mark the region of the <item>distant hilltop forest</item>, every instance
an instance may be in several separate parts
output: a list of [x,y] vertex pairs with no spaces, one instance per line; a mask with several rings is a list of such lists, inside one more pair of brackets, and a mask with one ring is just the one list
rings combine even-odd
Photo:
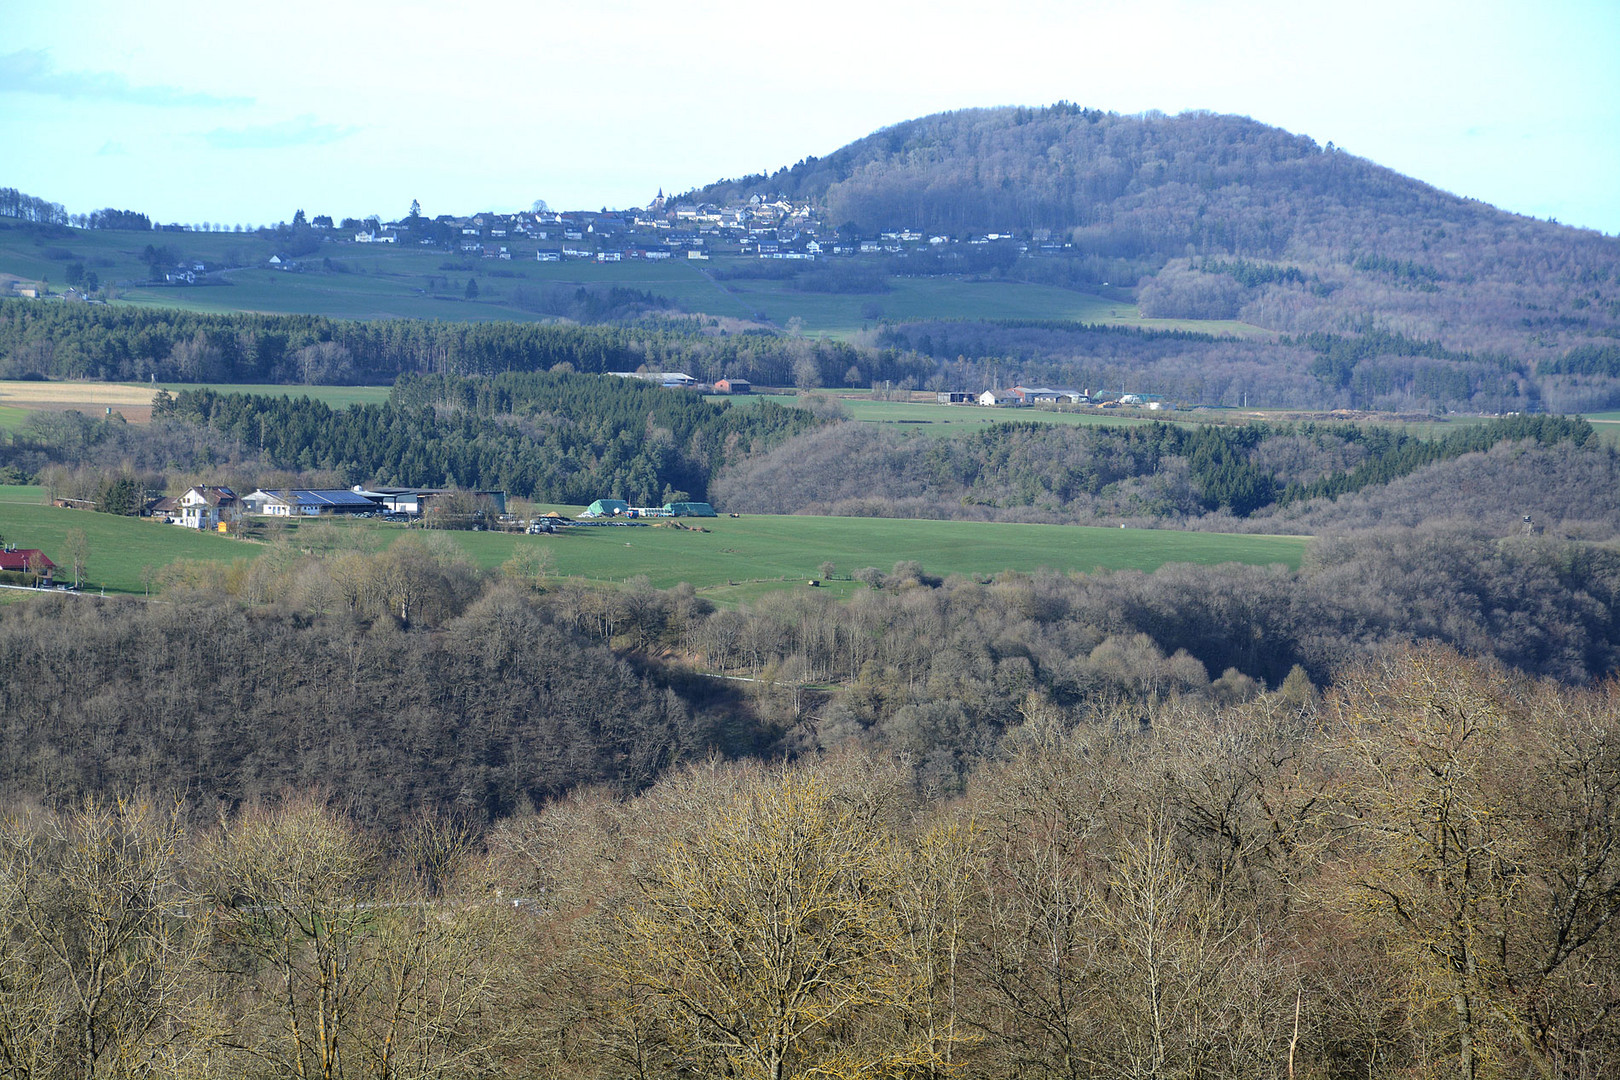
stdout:
[[1069,245],[1070,259],[1059,271],[1075,284],[1132,283],[1147,316],[1237,318],[1286,333],[1356,331],[1370,324],[1416,336],[1437,337],[1455,348],[1508,350],[1517,356],[1594,338],[1613,342],[1620,329],[1620,239],[1508,213],[1474,200],[1457,197],[1346,152],[1243,117],[1198,112],[1123,116],[1061,103],[1046,109],[1000,108],[943,113],[891,126],[822,158],[810,158],[773,174],[717,183],[692,194],[694,199],[726,203],[768,193],[821,205],[829,219],[861,232],[902,227],[953,235],[994,228],[1034,241]]
[[[780,296],[857,297],[877,329],[855,343],[861,356],[817,375],[821,385],[839,384],[843,374],[909,378],[918,388],[983,389],[996,372],[1058,383],[1128,380],[1187,402],[1331,408],[1585,411],[1620,406],[1620,239],[1512,214],[1449,194],[1338,149],[1249,119],[1201,112],[1123,116],[1063,103],[1049,107],[964,110],[907,121],[772,174],[725,181],[627,210],[557,211],[538,201],[526,212],[425,216],[416,204],[396,222],[304,213],[257,232],[275,269],[344,274],[335,245],[394,245],[393,250],[455,255],[442,271],[539,262],[691,261],[718,289],[671,298],[603,283],[510,287],[510,303],[539,317],[617,325],[709,313],[739,286],[778,288]],[[1055,286],[1134,305],[1130,318],[1184,320],[1172,337],[1130,337],[1063,320],[887,318],[883,303],[898,281],[931,279]],[[170,230],[230,231],[218,223],[153,227],[144,213],[109,209],[74,216],[57,204],[4,188],[0,214],[46,228],[147,229],[155,234],[143,253],[153,280],[191,285],[224,269],[189,254]],[[478,296],[479,281],[426,278],[425,295]],[[81,289],[94,272],[69,262],[66,278]],[[764,334],[791,332],[786,318],[757,327]],[[593,282],[562,265],[558,281]],[[761,371],[741,366],[732,373],[768,382]],[[66,374],[31,360],[28,370]]]

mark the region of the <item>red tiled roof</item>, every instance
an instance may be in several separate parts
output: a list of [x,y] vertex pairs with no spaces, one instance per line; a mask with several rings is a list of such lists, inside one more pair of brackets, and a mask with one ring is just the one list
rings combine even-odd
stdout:
[[53,569],[56,565],[38,549],[18,549],[0,552],[0,571],[30,572],[36,562],[40,569]]

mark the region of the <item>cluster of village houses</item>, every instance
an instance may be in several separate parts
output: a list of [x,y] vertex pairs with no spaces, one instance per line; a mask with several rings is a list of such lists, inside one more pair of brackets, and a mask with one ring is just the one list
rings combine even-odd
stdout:
[[[578,260],[609,262],[682,258],[701,261],[713,256],[737,256],[811,261],[826,256],[896,254],[947,249],[955,245],[1016,244],[1020,254],[1061,255],[1072,246],[1054,237],[1050,230],[1034,230],[1019,238],[1010,232],[979,232],[960,236],[926,233],[913,229],[896,229],[858,237],[827,225],[814,205],[755,195],[745,204],[729,208],[710,203],[675,203],[660,194],[645,207],[619,211],[534,211],[508,214],[482,213],[467,217],[443,216],[413,230],[407,220],[385,224],[374,218],[350,234],[333,230],[333,237],[362,244],[441,245],[448,229],[462,255],[500,260],[533,259],[543,262]],[[292,265],[277,255],[270,264],[280,267]],[[329,219],[315,219],[330,230]]]

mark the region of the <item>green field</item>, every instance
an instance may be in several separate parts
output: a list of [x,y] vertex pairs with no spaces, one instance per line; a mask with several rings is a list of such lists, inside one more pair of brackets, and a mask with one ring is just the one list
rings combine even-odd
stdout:
[[[494,568],[507,561],[520,546],[549,549],[555,574],[611,583],[644,574],[656,588],[688,582],[725,602],[817,577],[822,561],[835,562],[837,586],[850,589],[849,574],[870,565],[886,571],[899,561],[915,560],[930,574],[986,576],[1004,571],[1152,569],[1169,562],[1299,565],[1307,538],[1065,526],[794,516],[691,519],[710,531],[630,526],[576,528],[552,537],[487,533],[448,533],[480,567]],[[110,592],[141,592],[143,570],[184,558],[223,560],[257,557],[267,546],[151,522],[44,506],[40,488],[0,486],[0,535],[19,547],[38,547],[57,562],[69,529],[83,528],[90,542],[88,578]],[[406,530],[371,520],[342,523],[347,528],[381,531],[395,540]]]
[[1307,538],[1045,525],[798,516],[748,516],[700,522],[710,533],[658,528],[609,527],[571,530],[556,537],[516,537],[493,534],[459,534],[457,539],[482,566],[503,563],[519,544],[542,544],[552,550],[556,572],[596,580],[619,580],[642,573],[658,588],[686,581],[702,589],[779,579],[794,582],[815,577],[823,560],[836,564],[835,578],[847,579],[854,570],[872,565],[887,572],[897,561],[914,560],[932,575],[989,576],[1003,571],[1153,569],[1170,562],[1299,565]]
[[[123,302],[214,312],[304,313],[359,319],[411,317],[456,321],[551,320],[524,303],[518,292],[558,284],[604,284],[653,293],[691,313],[768,322],[784,329],[795,317],[811,335],[846,337],[874,323],[864,312],[875,305],[887,320],[972,318],[1071,320],[1254,336],[1270,333],[1243,323],[1143,319],[1134,304],[1051,286],[945,277],[893,278],[889,292],[878,294],[822,294],[794,291],[788,282],[757,279],[718,280],[712,271],[731,265],[753,265],[756,260],[719,256],[709,261],[535,262],[535,242],[514,240],[512,260],[470,259],[438,249],[364,245],[334,240],[298,260],[298,272],[270,269],[265,262],[278,251],[274,242],[252,234],[200,232],[140,233],[69,229],[66,235],[47,238],[31,227],[0,227],[0,272],[61,289],[69,261],[84,262]],[[236,267],[195,286],[150,285],[141,253],[148,244],[167,245],[180,258]],[[478,298],[469,302],[464,296],[467,278],[478,281]]]

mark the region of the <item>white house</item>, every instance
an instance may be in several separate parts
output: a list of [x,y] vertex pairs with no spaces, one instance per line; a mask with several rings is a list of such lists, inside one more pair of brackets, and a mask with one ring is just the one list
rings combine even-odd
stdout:
[[193,486],[178,499],[174,523],[186,527],[201,530],[213,530],[223,521],[228,521],[239,508],[239,500],[229,488],[213,486]]

